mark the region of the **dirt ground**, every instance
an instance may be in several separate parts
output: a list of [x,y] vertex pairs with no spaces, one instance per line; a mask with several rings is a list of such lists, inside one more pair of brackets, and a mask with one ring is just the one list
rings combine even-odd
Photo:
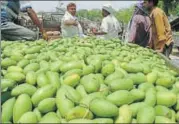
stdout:
[[174,64],[177,64],[175,65],[179,66],[179,52],[177,48],[174,48],[173,51],[172,55],[170,55],[170,57]]

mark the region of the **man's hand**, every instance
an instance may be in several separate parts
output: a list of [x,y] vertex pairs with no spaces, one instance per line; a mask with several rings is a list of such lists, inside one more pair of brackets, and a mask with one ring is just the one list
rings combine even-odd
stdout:
[[78,24],[79,23],[75,20],[66,20],[65,23],[65,25],[70,25],[77,26]]
[[164,49],[163,47],[161,48],[156,50],[156,52],[161,53],[163,53]]
[[42,34],[43,39],[48,40],[48,36],[45,31],[44,29],[43,31],[43,26],[40,22],[38,18],[36,13],[35,12],[32,8],[28,8],[27,11],[27,12],[29,16],[33,22],[39,29]]
[[158,45],[160,45],[160,48],[156,50],[157,52],[162,53],[163,53],[166,41],[164,40],[162,41],[160,41]]
[[46,32],[45,33],[45,29],[44,31],[43,29],[42,36],[43,39],[48,41],[48,36]]
[[93,34],[97,33],[97,29],[96,28],[92,28],[91,30]]
[[78,23],[75,19],[73,23],[74,26],[78,26]]

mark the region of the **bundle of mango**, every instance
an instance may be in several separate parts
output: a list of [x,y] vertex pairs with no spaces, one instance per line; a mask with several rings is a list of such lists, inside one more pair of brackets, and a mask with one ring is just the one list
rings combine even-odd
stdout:
[[21,123],[106,123],[170,123],[179,122],[179,74],[166,66],[165,61],[161,59],[154,51],[132,44],[126,44],[117,39],[111,40],[104,40],[92,38],[79,39],[77,38],[73,38],[69,39],[58,39],[50,44],[41,40],[33,42],[7,41],[2,41],[1,46],[2,51],[1,58],[1,93],[9,91],[11,93],[11,97],[2,104],[2,122]]

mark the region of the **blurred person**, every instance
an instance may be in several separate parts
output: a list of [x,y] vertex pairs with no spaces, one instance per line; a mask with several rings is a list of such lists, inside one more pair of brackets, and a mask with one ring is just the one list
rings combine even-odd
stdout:
[[62,37],[73,37],[75,36],[82,37],[84,36],[82,28],[78,20],[77,21],[76,12],[76,4],[74,3],[69,3],[67,6],[67,12],[66,10],[65,14],[62,19],[61,23]]
[[160,53],[162,53],[167,57],[169,58],[170,53],[171,54],[173,46],[172,32],[170,24],[168,19],[164,11],[161,9],[157,7],[159,1],[157,0],[145,0],[144,3],[145,8],[149,11],[152,24],[152,40],[150,44],[150,47]]
[[129,35],[129,42],[131,42],[139,45],[145,47],[150,43],[152,34],[152,31],[150,19],[147,13],[143,8],[143,4],[144,3],[140,2],[135,6],[135,10],[131,21],[129,32],[130,32]]
[[37,39],[39,34],[36,33],[31,30],[17,24],[16,23],[18,19],[18,16],[20,12],[27,12],[29,17],[30,17],[32,21],[39,29],[42,34],[43,37],[46,41],[48,38],[45,31],[38,18],[30,3],[30,1],[26,1],[12,0],[8,0],[6,1],[1,1],[1,39],[4,40],[13,40],[11,41],[18,40],[24,40],[33,41]]
[[93,29],[93,34],[96,35],[100,35],[101,38],[105,39],[109,40],[107,39],[119,38],[119,34],[122,30],[118,21],[114,15],[113,14],[114,11],[111,5],[109,4],[105,4],[107,5],[103,5],[102,10],[103,19],[101,24],[100,31],[98,32],[94,30]]

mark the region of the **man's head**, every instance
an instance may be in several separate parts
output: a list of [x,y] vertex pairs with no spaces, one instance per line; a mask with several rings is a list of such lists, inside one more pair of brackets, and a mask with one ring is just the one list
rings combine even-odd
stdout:
[[105,17],[113,13],[113,9],[111,5],[109,4],[105,4],[107,5],[103,5],[102,9],[102,13],[103,17]]
[[139,8],[137,7],[139,6],[135,6],[134,14],[139,15],[143,15],[143,11]]
[[140,3],[136,4],[134,12],[134,14],[139,15],[147,15],[147,12],[144,7],[144,2],[138,2]]
[[76,14],[76,4],[74,3],[69,3],[67,6],[67,10],[71,15],[75,16]]
[[102,9],[102,16],[105,17],[109,15],[110,15],[110,13],[104,9]]
[[144,7],[148,9],[149,10],[153,9],[152,8],[157,6],[159,1],[160,0],[144,0]]

